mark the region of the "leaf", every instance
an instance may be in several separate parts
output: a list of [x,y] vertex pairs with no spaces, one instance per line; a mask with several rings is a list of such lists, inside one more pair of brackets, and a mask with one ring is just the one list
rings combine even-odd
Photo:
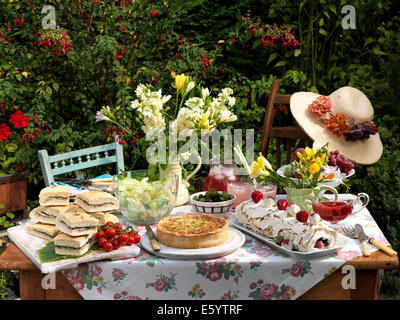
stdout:
[[294,56],[296,57],[300,55],[301,53],[301,49],[296,49],[294,52]]
[[11,153],[16,152],[18,148],[18,145],[17,145],[13,143],[9,143],[5,146],[7,151]]
[[39,250],[38,251],[38,256],[41,263],[51,262],[65,259],[69,259],[71,258],[73,259],[78,258],[90,253],[93,249],[90,249],[84,254],[80,256],[59,255],[55,254],[54,243],[53,241],[49,241],[44,247]]
[[276,63],[274,67],[280,67],[286,65],[286,61],[282,61],[284,60],[280,61],[277,63]]
[[268,64],[278,56],[278,54],[276,53],[272,53],[269,57],[268,62],[267,60],[267,64]]
[[376,55],[386,55],[388,54],[384,52],[379,49],[380,48],[375,47],[372,49],[372,53]]
[[323,26],[324,24],[324,20],[322,17],[319,21],[319,26]]
[[320,28],[319,31],[319,33],[325,36],[327,36],[327,33],[324,29]]
[[58,92],[59,88],[59,87],[58,83],[53,83],[53,87],[56,92]]
[[50,86],[48,86],[47,88],[46,86],[46,91],[50,97],[52,94],[52,90]]

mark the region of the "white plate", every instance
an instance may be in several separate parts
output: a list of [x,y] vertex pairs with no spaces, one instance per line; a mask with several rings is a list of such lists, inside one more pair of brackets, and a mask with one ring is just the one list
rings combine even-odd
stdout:
[[48,241],[30,234],[25,230],[24,226],[31,224],[31,220],[26,220],[21,225],[7,229],[9,238],[14,242],[17,247],[22,250],[41,271],[44,274],[55,272],[65,269],[73,268],[77,267],[80,263],[102,260],[117,260],[130,258],[139,255],[140,249],[137,245],[125,246],[122,247],[117,250],[106,252],[102,250],[95,250],[81,257],[66,259],[45,263],[41,263],[38,256],[38,251],[45,246]]
[[343,235],[339,233],[337,235],[337,243],[335,247],[330,249],[314,251],[312,252],[302,252],[289,250],[275,243],[272,239],[252,230],[249,229],[240,224],[234,216],[229,221],[230,225],[231,225],[256,239],[261,241],[280,252],[289,256],[298,259],[303,259],[308,260],[330,255],[334,255],[344,247],[347,243],[351,243],[352,240]]
[[[287,167],[291,165],[289,164],[281,167],[277,170],[277,174],[282,177],[287,178],[284,173]],[[318,183],[322,185],[327,185],[332,187],[335,188],[341,184],[337,181],[332,181],[330,182],[326,182]],[[353,175],[354,175],[355,171],[353,168],[352,171],[351,169],[346,177],[346,179]],[[290,177],[292,178],[289,178],[296,183],[299,182],[299,179]]]
[[[213,247],[196,249],[185,249],[169,247],[159,243],[160,247],[160,251],[154,251],[151,244],[150,240],[146,232],[141,238],[141,244],[145,250],[155,255],[160,256],[166,258],[177,260],[199,260],[212,259],[228,255],[228,254],[232,253],[238,249],[244,244],[245,240],[245,236],[238,230],[229,227],[229,236],[228,240],[224,243]],[[154,226],[153,231],[156,235],[156,229]]]

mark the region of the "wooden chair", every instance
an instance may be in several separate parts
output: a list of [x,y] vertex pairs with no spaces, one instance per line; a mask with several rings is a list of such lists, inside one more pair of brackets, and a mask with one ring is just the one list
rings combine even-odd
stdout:
[[266,158],[269,150],[269,144],[272,137],[276,139],[276,168],[278,169],[281,165],[281,142],[285,146],[286,154],[286,164],[291,163],[292,149],[298,139],[301,142],[300,146],[311,145],[312,141],[304,131],[299,127],[273,127],[273,123],[275,111],[275,105],[280,104],[290,104],[290,100],[291,94],[278,94],[280,86],[281,79],[274,79],[272,84],[264,118],[260,148],[260,151]]
[[38,150],[41,168],[46,187],[50,185],[54,182],[54,176],[74,171],[76,171],[92,167],[114,163],[116,164],[116,172],[119,173],[124,170],[124,162],[123,149],[117,140],[115,136],[114,142],[107,144],[56,155],[49,156],[46,150]]

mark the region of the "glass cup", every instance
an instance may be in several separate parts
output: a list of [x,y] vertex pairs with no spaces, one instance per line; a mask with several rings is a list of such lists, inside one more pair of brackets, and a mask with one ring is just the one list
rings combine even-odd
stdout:
[[264,199],[269,198],[276,200],[277,189],[277,185],[271,184],[265,186],[258,184],[257,184],[255,188],[256,191],[259,191],[263,193],[263,197]]
[[227,183],[229,182],[240,181],[235,168],[235,164],[231,161],[225,162],[216,162],[211,161],[210,168],[208,175],[205,180],[204,188],[205,192],[215,188],[217,191],[227,191]]
[[365,193],[359,193],[356,198],[348,199],[337,199],[339,200],[322,199],[314,198],[312,205],[313,211],[319,214],[321,218],[333,224],[335,224],[344,219],[348,216],[357,213],[363,209],[368,205],[369,201],[369,196]]
[[254,190],[254,185],[250,183],[250,180],[248,176],[240,176],[238,180],[232,181],[228,181],[227,184],[227,192],[235,195],[236,199],[234,205],[233,204],[233,209],[238,205],[241,203],[250,199],[251,194]]

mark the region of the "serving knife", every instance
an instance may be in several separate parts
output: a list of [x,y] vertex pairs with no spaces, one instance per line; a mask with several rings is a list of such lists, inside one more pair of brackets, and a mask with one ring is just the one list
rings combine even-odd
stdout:
[[153,250],[158,251],[160,251],[160,247],[155,236],[153,231],[150,226],[146,225],[146,230],[152,246]]
[[363,227],[359,224],[355,224],[355,228],[357,235],[359,241],[361,241],[363,248],[363,252],[364,256],[370,256],[370,249],[367,244],[368,242],[372,244],[376,247],[380,249],[385,252],[391,256],[396,256],[397,252],[390,248],[386,246],[382,243],[375,239],[367,236],[364,232]]

